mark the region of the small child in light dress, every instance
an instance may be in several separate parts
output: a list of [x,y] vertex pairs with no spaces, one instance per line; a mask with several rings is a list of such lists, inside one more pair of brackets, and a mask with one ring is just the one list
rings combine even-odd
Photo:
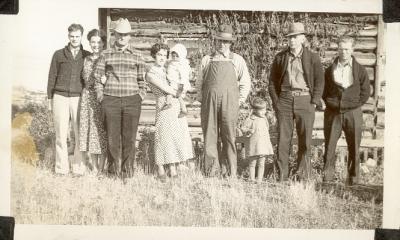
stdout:
[[270,139],[269,128],[269,124],[267,119],[265,115],[266,113],[266,102],[262,99],[258,97],[255,97],[252,103],[252,113],[245,121],[241,129],[244,136],[250,137],[249,142],[249,149],[246,149],[246,155],[250,161],[249,167],[250,177],[250,181],[255,182],[255,174],[256,164],[258,169],[257,174],[257,184],[263,181],[264,172],[266,157],[273,155],[273,148]]
[[[167,64],[167,79],[171,87],[178,91],[178,95],[179,95],[178,99],[180,104],[180,112],[178,117],[183,117],[187,115],[187,110],[186,105],[183,99],[185,97],[185,93],[191,88],[189,80],[190,70],[191,70],[188,59],[186,58],[187,54],[187,51],[184,45],[180,44],[177,44],[170,49],[171,55],[171,60]],[[167,95],[166,98],[165,104],[162,109],[167,109],[171,107],[173,95]]]

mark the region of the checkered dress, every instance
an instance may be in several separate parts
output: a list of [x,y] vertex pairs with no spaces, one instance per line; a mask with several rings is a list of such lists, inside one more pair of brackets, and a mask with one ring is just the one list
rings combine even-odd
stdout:
[[[162,111],[166,98],[166,94],[155,86],[149,83],[149,86],[156,97],[156,106],[155,127],[156,127],[154,148],[155,150],[155,161],[157,165],[161,165],[185,161],[189,159],[193,158],[193,152],[191,138],[186,117],[178,118],[178,114],[180,113],[180,106],[177,98],[173,98],[171,103],[172,107]],[[163,67],[152,66],[147,73],[151,74],[155,80],[168,84],[167,82],[165,70]]]

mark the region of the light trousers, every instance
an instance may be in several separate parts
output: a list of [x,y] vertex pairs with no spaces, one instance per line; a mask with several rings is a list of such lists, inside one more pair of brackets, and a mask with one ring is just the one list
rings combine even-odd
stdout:
[[[56,149],[55,168],[55,172],[61,174],[67,174],[71,171],[76,174],[83,174],[85,170],[85,166],[83,160],[82,154],[79,150],[79,136],[78,109],[79,105],[80,97],[66,97],[58,94],[54,94],[53,99],[53,118],[55,130],[56,140]],[[70,123],[71,119],[75,138],[74,155],[70,163],[68,153],[67,139]]]

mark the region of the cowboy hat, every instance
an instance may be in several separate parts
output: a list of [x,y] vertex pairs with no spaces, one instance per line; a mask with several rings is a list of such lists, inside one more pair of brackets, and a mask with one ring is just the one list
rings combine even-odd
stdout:
[[287,35],[285,36],[287,37],[295,35],[303,34],[305,33],[305,29],[303,24],[299,22],[294,22],[296,23],[291,23],[289,26],[289,30]]
[[128,19],[124,18],[119,18],[116,24],[116,28],[115,26],[114,31],[120,33],[124,34],[132,32],[131,31],[131,26]]
[[214,34],[214,38],[220,40],[235,41],[236,39],[237,38],[233,36],[233,30],[232,26],[228,25],[221,25],[219,29],[219,31]]

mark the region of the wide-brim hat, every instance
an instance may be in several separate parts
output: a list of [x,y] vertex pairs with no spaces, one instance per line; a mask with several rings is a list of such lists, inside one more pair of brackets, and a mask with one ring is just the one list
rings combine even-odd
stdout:
[[124,34],[129,33],[132,31],[131,26],[128,19],[124,18],[119,18],[116,24],[116,28],[115,26],[114,31],[120,33]]
[[296,35],[303,34],[305,33],[305,29],[303,23],[297,22],[293,23],[292,22],[289,26],[289,30],[287,35],[285,36],[287,37]]
[[232,26],[228,25],[221,25],[218,31],[213,35],[214,39],[223,40],[232,41],[236,41],[237,39],[234,35]]

